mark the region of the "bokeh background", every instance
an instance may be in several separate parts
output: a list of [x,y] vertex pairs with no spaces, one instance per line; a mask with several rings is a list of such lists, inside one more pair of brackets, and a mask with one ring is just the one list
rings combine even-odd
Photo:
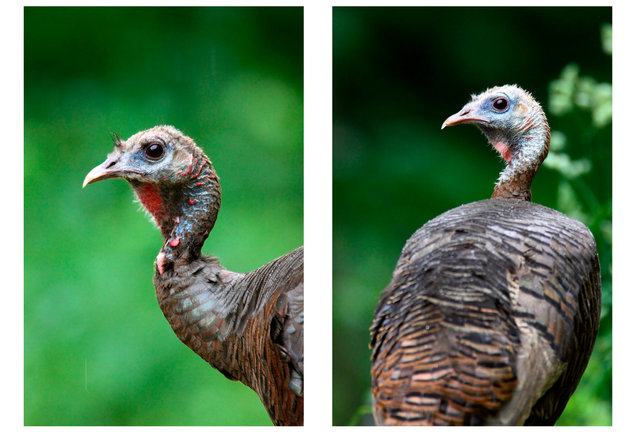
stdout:
[[334,99],[333,192],[333,424],[370,424],[369,327],[377,299],[389,280],[403,245],[413,232],[434,216],[461,204],[490,197],[503,163],[477,128],[465,126],[440,131],[442,122],[462,107],[472,94],[496,85],[516,83],[529,90],[545,108],[552,131],[552,151],[533,183],[533,201],[569,214],[587,224],[597,240],[602,270],[603,308],[599,337],[588,369],[558,424],[571,425],[611,425],[611,90],[611,8],[354,8],[340,7],[333,10],[333,95]]
[[124,181],[116,180],[80,188],[85,175],[112,151],[111,131],[124,138],[158,124],[172,124],[191,136],[207,152],[222,181],[222,208],[216,225],[203,250],[220,258],[223,266],[236,271],[250,271],[302,244],[303,172],[303,35],[302,8],[51,8],[29,7],[24,9],[25,148],[24,153],[24,424],[33,425],[267,425],[271,423],[257,395],[243,384],[227,380],[177,340],[158,307],[152,282],[153,261],[162,244],[161,234],[133,201],[133,192]]

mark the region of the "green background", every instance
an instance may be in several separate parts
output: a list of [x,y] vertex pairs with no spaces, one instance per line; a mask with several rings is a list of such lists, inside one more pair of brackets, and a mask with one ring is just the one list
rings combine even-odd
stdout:
[[302,244],[303,174],[302,160],[303,74],[302,8],[29,8],[24,9],[25,151],[24,210],[24,424],[29,425],[267,425],[271,423],[257,395],[242,384],[227,380],[176,339],[159,309],[152,282],[153,261],[162,244],[161,234],[133,200],[133,192],[124,181],[106,181],[81,189],[84,176],[112,150],[111,131],[124,138],[158,124],[172,124],[191,136],[207,152],[222,181],[222,206],[218,221],[203,251],[218,256],[225,267],[239,272],[252,270]]
[[[471,95],[496,85],[516,83],[530,91],[545,108],[552,130],[552,151],[558,152],[555,162],[548,158],[533,184],[533,200],[579,218],[590,227],[598,243],[603,279],[603,312],[599,338],[586,374],[558,423],[572,425],[611,425],[611,136],[610,109],[611,57],[603,48],[603,26],[611,22],[611,8],[333,8],[333,90],[334,102],[333,161],[333,424],[370,423],[369,328],[380,292],[385,288],[404,243],[413,232],[434,216],[464,203],[489,197],[503,163],[476,128],[465,126],[440,130],[443,121],[466,103]],[[572,175],[587,163],[591,170],[579,176]],[[549,84],[563,75],[564,81]],[[562,158],[575,161],[563,164]]]

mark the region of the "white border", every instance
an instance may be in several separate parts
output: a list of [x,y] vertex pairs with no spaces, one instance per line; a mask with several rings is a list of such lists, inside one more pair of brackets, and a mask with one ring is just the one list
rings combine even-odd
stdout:
[[[3,2],[0,17],[2,53],[2,113],[4,173],[0,173],[3,206],[1,231],[5,233],[0,260],[0,279],[7,282],[2,290],[2,331],[3,339],[1,430],[12,438],[37,437],[84,438],[88,436],[111,439],[114,435],[131,438],[149,435],[165,438],[180,436],[233,436],[258,435],[262,438],[338,437],[357,436],[386,440],[397,433],[409,437],[467,437],[558,436],[579,435],[581,440],[611,435],[638,434],[635,425],[638,390],[638,357],[637,324],[640,311],[638,271],[640,243],[638,239],[640,186],[637,179],[640,157],[640,143],[638,133],[640,71],[638,67],[640,15],[636,1],[542,1],[538,2],[490,1],[483,2],[463,1],[303,1],[220,1],[188,2],[180,6],[304,6],[304,69],[304,137],[306,325],[307,378],[304,428],[148,428],[49,428],[23,427],[23,165],[23,6],[46,5],[132,5],[128,2],[51,2],[47,1]],[[332,6],[546,6],[613,6],[613,61],[614,69],[613,180],[614,350],[613,427],[593,428],[484,429],[460,428],[449,429],[399,428],[394,431],[370,427],[331,427],[331,315],[332,167],[331,68]],[[174,5],[176,2],[138,1],[136,5]]]

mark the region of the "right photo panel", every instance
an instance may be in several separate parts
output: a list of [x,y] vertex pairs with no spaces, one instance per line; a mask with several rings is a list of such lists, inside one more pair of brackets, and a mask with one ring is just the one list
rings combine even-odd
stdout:
[[612,32],[611,7],[447,7],[335,7],[333,17],[333,425],[611,425],[612,375]]

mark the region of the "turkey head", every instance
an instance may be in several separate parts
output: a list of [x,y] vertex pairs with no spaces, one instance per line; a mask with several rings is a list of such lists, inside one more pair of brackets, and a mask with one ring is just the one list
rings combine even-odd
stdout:
[[164,256],[166,262],[181,255],[193,259],[199,256],[201,248],[216,220],[220,205],[220,187],[218,177],[210,161],[192,139],[171,126],[158,126],[151,129],[137,133],[125,141],[116,138],[114,150],[102,164],[91,170],[84,180],[83,187],[91,183],[110,178],[123,178],[131,184],[143,206],[151,214],[163,235],[168,248]]
[[492,197],[497,198],[516,198],[531,201],[531,183],[548,152],[550,137],[549,127],[544,113],[541,107],[530,94],[517,86],[508,85],[489,89],[480,95],[473,95],[471,101],[458,112],[445,120],[441,128],[462,124],[473,124],[479,127],[492,145],[505,161],[506,165],[500,176]]

